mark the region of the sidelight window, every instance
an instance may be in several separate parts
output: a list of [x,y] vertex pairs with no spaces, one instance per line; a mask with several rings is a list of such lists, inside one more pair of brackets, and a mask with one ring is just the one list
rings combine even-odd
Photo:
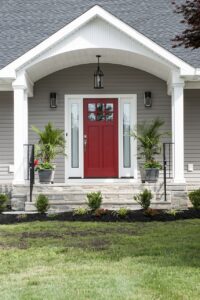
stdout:
[[79,105],[75,103],[72,103],[71,106],[71,164],[72,168],[79,168]]
[[129,103],[124,103],[123,108],[123,162],[124,168],[130,168],[131,166],[131,146],[130,129],[130,110],[131,108]]

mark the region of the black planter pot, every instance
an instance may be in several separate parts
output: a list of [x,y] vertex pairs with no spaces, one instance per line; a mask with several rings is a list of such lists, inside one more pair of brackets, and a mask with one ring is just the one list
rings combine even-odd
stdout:
[[146,182],[154,183],[158,181],[159,175],[159,169],[157,168],[148,168],[146,169],[143,167],[140,168],[141,176],[141,180],[144,184]]
[[43,184],[48,184],[53,183],[54,179],[54,175],[55,171],[51,169],[44,169],[42,170],[38,170],[39,180],[40,183]]

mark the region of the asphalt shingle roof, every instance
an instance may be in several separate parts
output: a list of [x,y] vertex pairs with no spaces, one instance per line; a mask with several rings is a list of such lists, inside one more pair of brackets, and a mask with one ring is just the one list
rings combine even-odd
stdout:
[[124,1],[118,0],[101,0],[97,1],[93,0],[0,0],[0,68],[5,66],[25,53],[82,14],[95,5],[100,6],[140,32],[193,66],[200,67],[200,49],[195,50],[187,49],[183,47],[173,48],[171,40],[176,33],[182,32],[184,24],[180,24],[180,16],[173,13],[173,8],[170,0],[128,0]]

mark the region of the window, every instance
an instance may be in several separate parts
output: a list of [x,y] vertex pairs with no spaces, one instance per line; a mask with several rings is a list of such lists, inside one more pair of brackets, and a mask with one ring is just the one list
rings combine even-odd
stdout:
[[114,113],[113,111],[114,107],[113,103],[96,103],[98,104],[93,103],[89,103],[88,106],[88,120],[92,122],[97,121],[101,121],[112,122],[114,119]]
[[130,168],[131,166],[131,147],[130,130],[130,110],[131,108],[129,103],[124,103],[123,108],[123,162],[124,168]]
[[79,168],[79,105],[74,103],[72,104],[71,105],[71,164],[72,168]]

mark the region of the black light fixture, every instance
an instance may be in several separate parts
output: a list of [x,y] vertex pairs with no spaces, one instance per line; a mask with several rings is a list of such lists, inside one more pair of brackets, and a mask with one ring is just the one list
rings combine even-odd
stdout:
[[102,55],[96,55],[96,56],[98,60],[98,64],[97,69],[94,74],[94,88],[97,89],[101,89],[105,88],[103,86],[103,79],[104,75],[101,69],[100,70],[99,60],[101,56]]
[[57,94],[55,92],[51,92],[50,95],[50,108],[55,108],[53,109],[57,108]]
[[146,91],[144,94],[144,103],[145,107],[149,108],[152,107],[152,93],[150,91]]

